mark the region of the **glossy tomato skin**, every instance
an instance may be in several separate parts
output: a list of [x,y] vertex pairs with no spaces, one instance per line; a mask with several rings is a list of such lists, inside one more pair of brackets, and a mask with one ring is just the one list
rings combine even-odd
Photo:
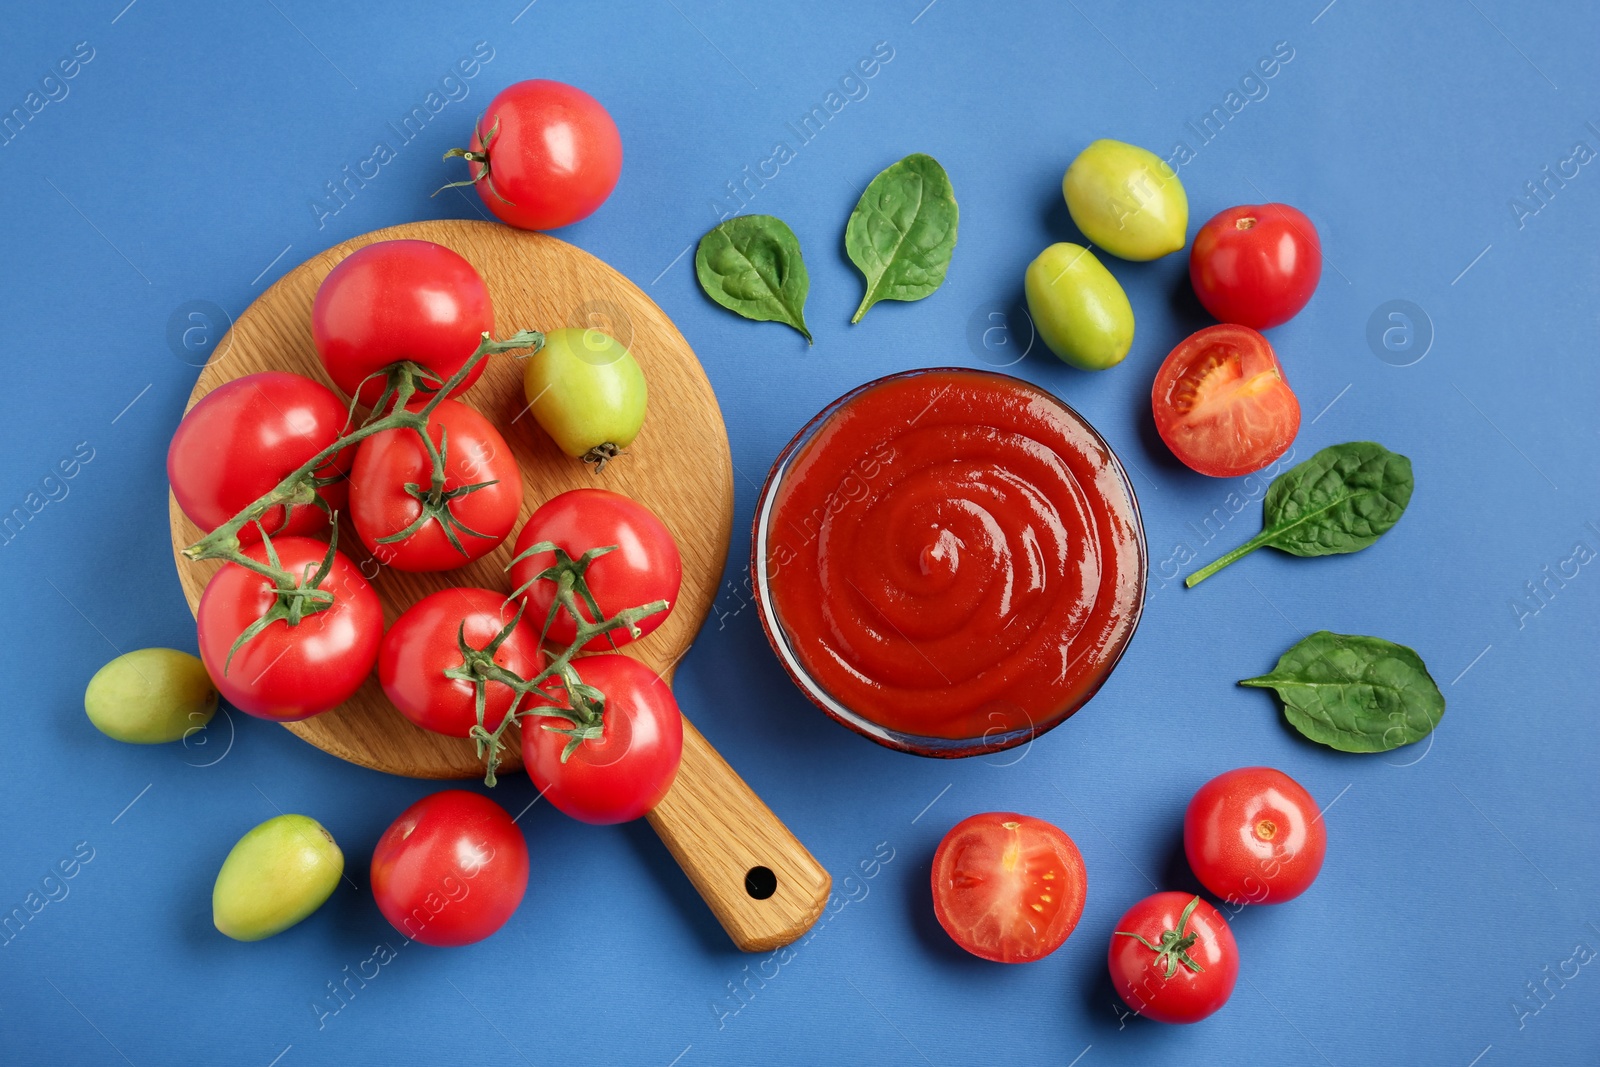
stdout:
[[1300,784],[1279,770],[1265,767],[1247,767],[1228,771],[1203,785],[1189,802],[1184,821],[1184,842],[1189,864],[1205,888],[1232,905],[1279,903],[1301,895],[1313,882],[1321,869],[1326,854],[1326,830],[1313,797]]
[[[346,405],[328,388],[308,378],[286,372],[266,371],[237,378],[213,389],[184,416],[168,448],[167,471],[174,495],[184,514],[207,533],[222,525],[340,437],[347,418]],[[271,509],[261,520],[270,536],[320,533],[328,528],[326,512],[314,505],[293,506],[286,525],[282,506]],[[349,485],[342,479],[318,490],[322,497],[335,511],[345,508]],[[320,477],[335,476],[349,471],[354,447],[343,450],[316,472]],[[254,523],[239,530],[241,544],[259,542],[260,536]]]
[[1316,289],[1322,269],[1321,244],[1315,226],[1304,214],[1289,205],[1272,204],[1230,207],[1209,220],[1196,235],[1191,249],[1190,274],[1194,291],[1207,310],[1220,321],[1262,330],[1286,322],[1304,307]]
[[[474,686],[468,681],[446,677],[444,671],[464,665],[457,641],[462,628],[469,647],[484,650],[516,615],[517,605],[498,592],[472,587],[457,587],[437,591],[408,608],[385,633],[378,660],[379,680],[391,703],[414,723],[435,733],[466,738],[477,721]],[[539,632],[524,617],[495,652],[493,662],[527,680],[544,668],[545,658],[539,647]],[[485,728],[494,731],[510,708],[515,693],[505,685],[491,680],[485,684]]]
[[457,568],[494,550],[511,533],[522,504],[523,485],[515,457],[502,436],[483,415],[459,401],[442,400],[429,416],[428,434],[436,445],[444,442],[446,457],[445,492],[483,482],[495,483],[449,502],[449,510],[461,524],[485,537],[455,530],[465,554],[451,545],[439,521],[430,520],[403,541],[381,545],[378,539],[405,530],[422,512],[422,503],[403,488],[409,483],[426,488],[432,485],[432,462],[416,431],[405,427],[383,431],[360,442],[352,468],[350,508],[353,522],[364,545],[382,563],[403,571],[436,571]]
[[1130,934],[1136,934],[1159,946],[1164,931],[1178,929],[1185,907],[1197,899],[1193,894],[1161,891],[1138,902],[1121,917],[1111,938],[1108,963],[1114,987],[1127,1005],[1142,1016],[1164,1023],[1193,1023],[1207,1017],[1221,1008],[1230,997],[1238,976],[1238,954],[1236,942],[1222,914],[1201,898],[1183,926],[1183,933],[1197,935],[1186,953],[1202,969],[1198,972],[1180,964],[1169,978],[1157,954]]
[[546,724],[565,728],[572,724],[558,717],[528,717],[521,721],[523,760],[530,778],[550,803],[573,818],[596,825],[631,821],[649,812],[667,794],[677,773],[682,751],[682,719],[675,699],[666,683],[643,663],[619,654],[580,657],[573,662],[582,681],[606,693],[603,737],[584,741],[563,764],[560,757],[569,737],[543,728]]
[[478,942],[499,930],[515,911],[527,889],[530,856],[521,832],[501,805],[481,795],[463,790],[445,790],[426,797],[407,808],[382,835],[374,851],[369,877],[380,912],[403,936],[430,946],[451,947]]
[[[602,489],[577,489],[555,496],[535,510],[517,537],[513,559],[535,544],[551,541],[575,560],[591,548],[616,545],[617,549],[593,560],[586,571],[587,584],[604,616],[610,617],[622,610],[665,599],[669,609],[642,618],[638,624],[642,637],[657,629],[677,602],[682,578],[681,557],[672,534],[651,510],[622,494]],[[526,618],[537,629],[543,629],[555,597],[555,583],[549,579],[533,580],[554,562],[554,554],[547,551],[517,562],[510,568],[513,589],[534,582],[524,597],[527,604]],[[577,636],[573,617],[564,609],[558,611],[549,629],[549,639],[565,646]],[[623,627],[591,639],[583,649],[595,652],[635,640]]]
[[1225,324],[1199,330],[1175,347],[1160,367],[1152,387],[1152,407],[1157,431],[1178,459],[1201,474],[1216,477],[1236,477],[1259,471],[1284,455],[1297,434],[1301,416],[1298,400],[1288,383],[1282,366],[1267,339],[1249,327]]
[[[376,593],[343,553],[336,553],[329,573],[320,587],[334,593],[334,606],[306,617],[292,628],[283,619],[274,622],[240,646],[229,664],[229,650],[239,635],[272,607],[277,597],[269,580],[235,563],[225,563],[205,586],[197,612],[200,657],[222,696],[237,708],[256,717],[283,722],[299,720],[327,711],[349,699],[373,670],[383,632],[382,609]],[[310,577],[318,569],[329,547],[325,542],[305,537],[285,537],[272,540],[282,567],[294,575]],[[259,542],[242,550],[252,559],[266,561],[265,547]]]
[[1022,963],[1040,959],[1058,949],[1076,927],[1085,905],[1087,878],[1081,854],[1069,835],[1042,819],[1010,812],[991,812],[972,816],[955,825],[943,838],[934,856],[931,879],[935,914],[943,929],[963,948],[980,958],[1003,963]]
[[[360,388],[360,404],[369,407],[378,401],[384,386],[382,376],[371,377],[394,362],[413,360],[437,375],[441,382],[454,375],[473,354],[485,332],[494,333],[494,314],[487,286],[472,265],[457,253],[433,242],[404,239],[373,243],[351,253],[328,274],[317,291],[312,308],[312,340],[334,385],[350,397]],[[480,361],[451,395],[458,395],[481,378],[485,363]]]
[[[491,101],[479,121],[470,144],[471,153],[483,152],[483,139],[493,133],[488,148],[488,178],[475,183],[484,204],[503,221],[521,229],[544,230],[559,228],[587,217],[607,199],[619,178],[622,162],[622,142],[616,126],[606,109],[588,93],[571,85],[551,80],[529,80],[510,85]],[[482,172],[481,164],[469,163],[474,178]]]

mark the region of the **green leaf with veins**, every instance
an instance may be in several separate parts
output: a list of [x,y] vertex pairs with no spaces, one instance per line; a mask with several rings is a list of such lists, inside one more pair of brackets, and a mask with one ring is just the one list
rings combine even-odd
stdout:
[[1445,710],[1445,699],[1415,650],[1380,638],[1318,631],[1287,650],[1271,673],[1239,682],[1240,686],[1274,688],[1282,702],[1287,720],[1296,730],[1313,741],[1347,752],[1382,752],[1410,744],[1428,735],[1437,726]]
[[723,222],[701,237],[695,259],[696,274],[703,289],[715,302],[742,316],[757,321],[778,321],[795,328],[811,343],[811,336],[802,316],[810,284],[798,241],[790,227],[778,218],[766,215],[741,215]]
[[1260,547],[1268,546],[1302,557],[1349,553],[1368,547],[1396,524],[1408,505],[1415,485],[1410,460],[1373,442],[1349,442],[1328,447],[1276,478],[1263,499],[1263,530],[1254,538],[1188,577],[1185,583],[1189,588]]
[[857,323],[874,304],[885,299],[916,301],[933,293],[944,280],[957,239],[959,211],[947,173],[931,156],[918,153],[907,156],[878,174],[863,193],[849,219],[845,237],[846,253],[866,278],[866,294],[850,322]]

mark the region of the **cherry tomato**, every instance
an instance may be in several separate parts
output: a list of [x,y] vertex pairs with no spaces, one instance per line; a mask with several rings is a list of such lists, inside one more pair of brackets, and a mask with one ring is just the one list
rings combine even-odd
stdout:
[[552,716],[529,716],[521,721],[523,759],[530,778],[553,805],[573,818],[595,825],[630,821],[647,813],[666,795],[676,775],[682,751],[682,721],[678,706],[667,684],[645,665],[627,656],[612,654],[578,658],[574,663],[582,682],[605,693],[602,737],[582,741],[564,763],[561,758],[570,736],[545,727],[571,728],[569,720]]
[[[351,473],[351,515],[360,539],[379,561],[403,571],[436,571],[457,568],[494,550],[511,533],[521,507],[523,491],[521,474],[511,450],[494,426],[474,409],[458,401],[444,400],[429,414],[429,438],[444,449],[446,478],[437,493],[433,488],[433,464],[416,430],[401,427],[380,432],[360,442]],[[431,514],[413,533],[398,541],[381,544],[379,540],[410,529],[427,509]],[[451,494],[482,483],[493,483],[452,498]],[[418,486],[417,494],[407,489],[407,484]],[[447,524],[460,548],[452,543]]]
[[[482,652],[516,616],[517,605],[498,592],[472,587],[447,588],[427,596],[406,610],[385,633],[378,660],[379,681],[393,705],[412,721],[425,729],[448,736],[466,737],[477,723],[475,686],[467,680],[447,677],[444,671],[464,666],[457,639],[462,630],[469,647]],[[519,621],[492,655],[493,662],[524,679],[531,679],[545,666],[537,629],[525,619]],[[515,693],[503,683],[486,681],[484,727],[495,731],[510,708]]]
[[[183,418],[168,449],[167,470],[173,493],[182,511],[206,533],[222,525],[340,437],[348,416],[345,406],[331,390],[310,379],[288,372],[268,371],[240,377],[217,387],[197,402]],[[314,504],[291,505],[286,522],[283,506],[269,510],[261,519],[270,536],[317,533],[327,529],[327,514]],[[342,479],[318,489],[320,497],[336,510],[344,509],[349,487]],[[343,450],[315,473],[321,478],[348,472],[354,448]],[[239,530],[240,543],[260,542],[260,534],[253,522]]]
[[1174,348],[1160,367],[1152,388],[1153,415],[1159,434],[1178,459],[1197,472],[1216,477],[1237,477],[1260,470],[1279,458],[1294,441],[1300,422],[1300,405],[1269,342],[1255,330],[1238,325],[1218,325],[1197,331]]
[[[622,610],[660,600],[668,601],[668,609],[644,617],[637,623],[643,637],[653,631],[668,617],[681,589],[682,565],[676,542],[661,520],[643,505],[619,493],[601,489],[577,489],[555,496],[533,512],[516,539],[514,559],[539,542],[552,542],[575,560],[592,548],[616,545],[616,550],[594,558],[585,571],[586,584],[603,617],[612,617]],[[510,569],[514,589],[527,585],[525,619],[542,631],[556,598],[556,581],[536,577],[555,562],[554,552],[543,552],[515,562]],[[559,609],[548,627],[548,638],[564,646],[576,638],[576,621],[566,609]],[[624,644],[636,639],[623,627],[591,639],[583,648],[590,652]],[[598,621],[579,598],[580,611],[588,622]]]
[[935,916],[952,939],[973,955],[996,962],[1019,963],[1040,959],[1058,949],[1076,927],[1085,905],[1086,874],[1081,854],[1072,839],[1057,827],[1038,818],[1007,812],[993,812],[970,816],[951,829],[942,840],[932,862],[932,886]]
[[[236,563],[225,563],[207,583],[196,614],[201,661],[223,697],[245,713],[275,721],[294,721],[324,712],[346,701],[368,677],[376,660],[383,631],[382,609],[376,593],[344,554],[336,551],[330,571],[319,587],[335,595],[332,607],[303,617],[295,627],[278,618],[244,643],[228,658],[236,638],[272,608],[278,597],[271,580]],[[306,537],[285,537],[272,540],[281,567],[302,581],[314,575],[328,551],[327,543]],[[267,562],[266,546],[258,542],[242,549],[250,559]]]
[[1318,284],[1322,267],[1321,244],[1315,227],[1305,215],[1289,205],[1275,204],[1235,206],[1216,215],[1197,232],[1190,255],[1190,276],[1195,293],[1209,312],[1221,321],[1263,330],[1286,322],[1306,305]]
[[465,790],[445,790],[423,798],[406,809],[379,838],[371,863],[370,878],[374,896],[382,914],[404,937],[429,945],[447,947],[478,942],[500,929],[518,907],[528,886],[529,858],[525,840],[509,814],[493,800]]
[[[335,266],[319,286],[312,308],[312,337],[327,374],[348,397],[360,390],[360,404],[370,407],[378,401],[385,385],[381,370],[404,359],[415,362],[437,377],[439,385],[457,372],[475,352],[483,334],[494,332],[493,309],[486,285],[470,263],[454,251],[432,242],[403,239],[372,243],[352,253]],[[458,395],[479,380],[487,361],[480,361],[450,395]]]
[[1108,961],[1114,988],[1129,1007],[1144,1017],[1167,1023],[1194,1023],[1214,1013],[1225,1004],[1238,980],[1238,953],[1234,938],[1222,914],[1211,904],[1191,894],[1161,891],[1138,902],[1121,917],[1111,938]]
[[568,327],[549,332],[540,351],[524,361],[524,394],[537,422],[567,455],[597,463],[596,471],[636,439],[646,415],[647,383],[635,358],[625,346],[600,330]]
[[1205,888],[1231,904],[1277,903],[1297,897],[1311,885],[1322,867],[1326,850],[1326,832],[1315,801],[1303,787],[1283,772],[1268,767],[1247,767],[1228,771],[1203,785],[1189,802],[1184,821],[1184,846],[1191,867]]
[[466,154],[472,179],[484,204],[503,221],[520,229],[545,230],[562,227],[587,217],[607,199],[619,178],[622,162],[622,144],[616,125],[605,108],[585,91],[554,80],[528,80],[507,87],[491,101],[478,122]]

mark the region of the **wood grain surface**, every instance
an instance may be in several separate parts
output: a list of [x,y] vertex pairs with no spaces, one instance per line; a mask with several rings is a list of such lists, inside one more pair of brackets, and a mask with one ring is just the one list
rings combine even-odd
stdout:
[[[199,376],[188,406],[228,380],[267,369],[292,371],[331,386],[313,347],[309,317],[315,292],[326,274],[347,254],[372,242],[406,237],[434,241],[460,253],[485,277],[493,301],[497,338],[522,329],[599,328],[628,345],[648,379],[649,405],[642,431],[628,451],[598,474],[560,452],[525,411],[520,365],[512,355],[491,355],[484,375],[462,398],[500,427],[523,472],[525,500],[517,528],[539,504],[566,490],[593,485],[620,491],[650,507],[673,532],[683,557],[683,589],[670,617],[653,633],[625,649],[669,680],[712,605],[728,550],[733,508],[732,468],[725,428],[712,389],[693,351],[667,316],[631,282],[597,258],[555,238],[484,222],[441,221],[406,224],[360,236],[313,257],[278,280],[237,319]],[[789,943],[813,923],[829,896],[829,875],[686,720],[683,760],[676,784],[649,819],[741,949],[754,952]],[[342,707],[285,727],[315,746],[352,763],[399,775],[438,779],[475,778],[483,773],[471,741],[435,735],[414,725],[389,704],[374,676]],[[510,592],[507,573],[514,537],[488,555],[455,571],[429,574],[405,573],[382,566],[364,549],[348,520],[341,521],[340,547],[369,577],[383,604],[386,626],[415,601],[444,587],[470,585]],[[220,561],[190,563],[178,553],[203,534],[169,499],[173,547],[179,578],[192,611]],[[759,901],[745,890],[746,873],[760,865],[776,872],[777,892]],[[520,769],[519,743],[512,729],[502,774]]]

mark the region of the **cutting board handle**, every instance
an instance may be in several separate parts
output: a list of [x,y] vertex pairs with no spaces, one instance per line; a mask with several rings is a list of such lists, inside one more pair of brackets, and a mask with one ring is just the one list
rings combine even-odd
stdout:
[[673,787],[647,818],[739,949],[748,952],[770,951],[794,942],[814,924],[828,901],[832,877],[688,720],[684,720],[682,763]]

